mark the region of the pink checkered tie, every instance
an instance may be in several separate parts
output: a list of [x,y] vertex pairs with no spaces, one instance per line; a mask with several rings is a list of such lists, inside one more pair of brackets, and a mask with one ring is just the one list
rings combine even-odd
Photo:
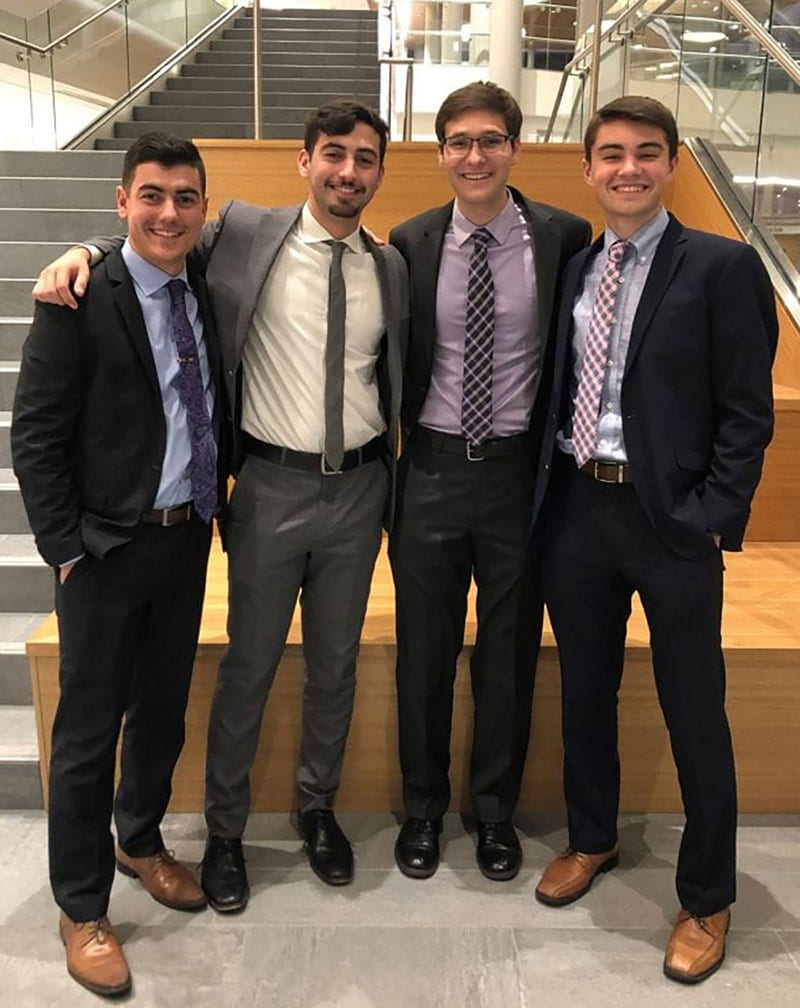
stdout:
[[621,264],[629,243],[617,240],[608,248],[607,261],[598,288],[593,306],[587,334],[579,383],[574,401],[572,437],[576,465],[581,468],[592,456],[595,449],[601,393],[606,369],[609,338],[614,321],[614,309],[620,280]]
[[471,444],[480,445],[491,435],[492,421],[492,371],[494,320],[494,288],[492,275],[487,256],[487,245],[492,236],[486,228],[478,228],[472,233],[473,249],[469,264],[466,313],[461,423],[463,436]]

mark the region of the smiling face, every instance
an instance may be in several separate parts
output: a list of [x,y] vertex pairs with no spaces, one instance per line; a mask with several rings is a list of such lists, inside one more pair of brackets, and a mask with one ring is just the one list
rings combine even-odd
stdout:
[[[472,143],[468,154],[454,154],[445,146],[440,147],[439,164],[444,169],[457,201],[459,209],[472,223],[481,225],[491,220],[502,210],[507,198],[506,187],[511,167],[516,163],[518,142],[509,140],[497,152],[489,153],[482,152],[476,143]],[[503,117],[495,112],[476,110],[460,115],[448,121],[444,128],[444,139],[459,135],[474,138],[492,134],[506,135],[508,131]]]
[[128,222],[129,241],[133,249],[146,261],[172,275],[180,273],[187,254],[198,241],[205,220],[207,200],[202,191],[202,183],[197,169],[188,165],[164,166],[156,162],[143,162],[137,166],[127,189],[118,186],[116,192],[117,211],[120,217]]
[[309,181],[309,208],[315,219],[335,238],[344,238],[359,227],[360,214],[373,197],[383,178],[383,165],[380,159],[380,140],[375,130],[365,123],[357,122],[350,134],[336,135],[320,133],[311,151],[302,150],[298,157],[298,172]]
[[591,160],[582,162],[585,181],[592,187],[605,214],[607,224],[620,239],[627,239],[656,214],[663,204],[664,190],[674,173],[677,157],[669,158],[667,138],[662,129],[652,125],[620,119],[603,123],[599,128],[591,150]]

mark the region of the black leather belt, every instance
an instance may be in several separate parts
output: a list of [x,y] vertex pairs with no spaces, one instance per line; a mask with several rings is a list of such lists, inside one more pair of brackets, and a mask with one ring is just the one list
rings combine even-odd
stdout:
[[286,468],[304,471],[320,472],[324,475],[334,475],[340,472],[351,470],[377,458],[386,453],[386,440],[383,435],[377,436],[359,448],[345,451],[340,469],[332,471],[326,467],[324,454],[302,452],[264,442],[244,432],[243,443],[246,452]]
[[414,426],[410,440],[433,450],[461,456],[472,462],[476,462],[495,457],[515,455],[526,453],[529,448],[528,434],[524,433],[490,440],[478,445],[471,444],[463,437],[433,430],[422,426]]
[[187,522],[191,519],[193,512],[193,507],[192,502],[189,502],[173,508],[161,509],[157,509],[144,513],[140,520],[145,523],[159,525],[163,527],[169,527],[183,524]]
[[627,464],[589,460],[580,468],[581,472],[589,476],[596,481],[604,483],[624,484],[633,482],[631,466]]

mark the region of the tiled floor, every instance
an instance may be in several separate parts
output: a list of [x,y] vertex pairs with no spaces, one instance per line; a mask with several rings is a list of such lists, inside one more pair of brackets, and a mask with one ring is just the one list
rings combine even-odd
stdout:
[[[591,892],[572,907],[555,910],[536,904],[531,893],[540,871],[566,837],[558,822],[534,816],[519,818],[526,862],[519,878],[509,883],[489,883],[475,868],[472,841],[455,815],[445,821],[443,865],[433,879],[415,882],[402,877],[392,862],[396,823],[389,815],[341,815],[357,853],[357,881],[341,890],[326,887],[308,870],[298,838],[285,815],[254,815],[245,841],[252,888],[250,907],[241,915],[181,914],[159,906],[134,881],[117,876],[109,914],[125,947],[134,977],[134,991],[126,1001],[145,1008],[507,1008],[659,1008],[663,1006],[775,1008],[800,1006],[800,817],[743,817],[740,833],[739,893],[724,968],[696,989],[666,981],[661,972],[663,950],[676,908],[672,873],[681,827],[676,816],[626,816],[621,825],[621,868],[600,878]],[[45,818],[41,812],[0,812],[0,1007],[5,1008],[72,1008],[103,1003],[67,977],[47,880]],[[182,860],[199,861],[204,833],[201,816],[175,815],[165,821],[165,839]]]

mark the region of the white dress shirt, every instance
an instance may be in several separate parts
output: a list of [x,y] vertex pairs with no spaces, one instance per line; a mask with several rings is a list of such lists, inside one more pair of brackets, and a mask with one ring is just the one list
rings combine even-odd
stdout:
[[[242,429],[260,440],[294,450],[319,453],[324,450],[325,348],[327,329],[328,280],[331,258],[330,235],[313,217],[307,205],[285,241],[262,288],[243,350]],[[343,241],[347,246],[341,263],[347,293],[344,398],[344,446],[347,451],[365,444],[387,428],[381,413],[375,368],[385,327],[377,271],[373,258],[357,230]]]

